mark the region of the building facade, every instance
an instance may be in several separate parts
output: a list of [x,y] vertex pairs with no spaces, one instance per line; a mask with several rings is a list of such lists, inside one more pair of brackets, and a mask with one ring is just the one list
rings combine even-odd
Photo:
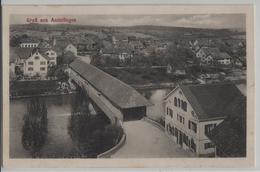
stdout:
[[[176,143],[181,147],[186,150],[190,150],[194,152],[199,156],[214,156],[216,151],[215,146],[212,142],[207,136],[212,130],[222,122],[227,115],[225,108],[225,100],[221,101],[220,95],[224,99],[230,99],[227,97],[231,96],[240,97],[241,95],[240,91],[234,86],[230,86],[230,93],[224,90],[232,84],[225,85],[203,84],[204,85],[192,86],[188,86],[180,85],[175,88],[165,99],[165,131],[168,136]],[[236,89],[234,93],[231,89]],[[215,100],[213,99],[217,96],[219,97]],[[200,94],[202,90],[204,94]],[[231,103],[226,103],[227,105]],[[223,111],[221,114],[221,109]]]
[[49,61],[48,62],[49,66],[53,66],[57,65],[57,53],[53,50],[52,49],[48,49],[47,52],[46,50],[44,54],[49,57]]
[[64,52],[69,52],[67,51],[72,52],[76,57],[77,55],[77,49],[74,45],[70,43],[71,44],[69,44],[65,47]]
[[40,76],[45,77],[47,75],[48,67],[48,57],[44,55],[40,54],[40,53],[37,49],[36,51],[32,53],[30,57],[24,60],[24,75],[27,76]]

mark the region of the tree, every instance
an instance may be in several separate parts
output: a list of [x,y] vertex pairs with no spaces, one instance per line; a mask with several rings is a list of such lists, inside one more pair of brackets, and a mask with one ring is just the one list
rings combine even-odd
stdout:
[[24,117],[24,125],[22,129],[22,141],[23,147],[31,153],[33,157],[38,157],[41,149],[44,144],[46,140],[47,134],[47,125],[48,121],[47,116],[47,108],[45,102],[39,100],[39,98],[34,98],[30,100],[30,101],[27,105],[27,112]]

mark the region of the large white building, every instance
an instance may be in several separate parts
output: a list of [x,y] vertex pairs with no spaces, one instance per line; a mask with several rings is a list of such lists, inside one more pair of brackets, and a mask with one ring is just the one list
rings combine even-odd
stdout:
[[40,41],[35,39],[29,38],[28,38],[21,40],[21,41],[19,45],[20,45],[20,48],[34,48],[38,47],[38,46],[40,42]]
[[182,148],[186,150],[190,150],[194,152],[199,156],[206,156],[215,155],[215,147],[213,143],[208,138],[206,135],[226,118],[227,116],[232,114],[230,108],[235,99],[239,99],[244,96],[237,88],[234,84],[228,83],[222,84],[214,84],[192,85],[179,85],[165,97],[165,129],[167,134],[175,143],[179,144]]
[[31,77],[37,75],[35,76],[40,76],[45,77],[47,74],[48,68],[57,64],[57,54],[54,50],[50,49],[29,48],[11,48],[10,53],[10,62],[10,66],[12,70],[12,73],[16,74],[18,69],[22,72],[24,76],[28,76]]
[[47,75],[48,67],[48,63],[49,57],[43,54],[41,54],[37,49],[33,51],[31,55],[28,59],[25,59],[24,66],[24,75],[27,76],[45,76]]

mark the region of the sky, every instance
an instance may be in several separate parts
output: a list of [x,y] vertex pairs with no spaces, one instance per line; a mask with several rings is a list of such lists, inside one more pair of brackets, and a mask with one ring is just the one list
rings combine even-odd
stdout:
[[[64,17],[67,18],[76,18],[76,20],[73,24],[87,25],[104,26],[126,26],[145,25],[168,26],[186,27],[203,28],[214,28],[218,29],[223,28],[234,28],[245,29],[246,22],[246,18],[244,14],[184,14],[166,14],[164,15],[77,15],[79,16],[71,15],[55,16],[47,15],[49,16],[15,15],[11,16],[11,24],[23,24],[28,23],[26,18],[35,18],[33,17],[42,18],[49,18],[49,22],[52,17],[62,18]],[[53,24],[52,22],[48,24]]]

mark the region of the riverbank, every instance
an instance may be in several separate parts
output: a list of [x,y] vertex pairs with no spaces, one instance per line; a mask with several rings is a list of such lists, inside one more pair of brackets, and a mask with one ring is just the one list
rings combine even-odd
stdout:
[[66,92],[52,93],[41,94],[31,95],[27,95],[15,96],[11,96],[10,94],[10,98],[11,100],[16,99],[28,98],[35,97],[39,97],[54,96],[58,96],[67,95],[71,95],[76,94],[76,91],[69,91],[71,92]]
[[34,97],[54,96],[61,95],[73,94],[76,92],[70,88],[68,83],[66,82],[62,82],[58,80],[36,80],[32,81],[14,81],[10,82],[10,99],[11,99]]
[[132,84],[131,86],[137,90],[147,90],[162,89],[172,89],[177,85],[174,83],[170,82],[167,82],[163,83],[157,83],[141,84]]

